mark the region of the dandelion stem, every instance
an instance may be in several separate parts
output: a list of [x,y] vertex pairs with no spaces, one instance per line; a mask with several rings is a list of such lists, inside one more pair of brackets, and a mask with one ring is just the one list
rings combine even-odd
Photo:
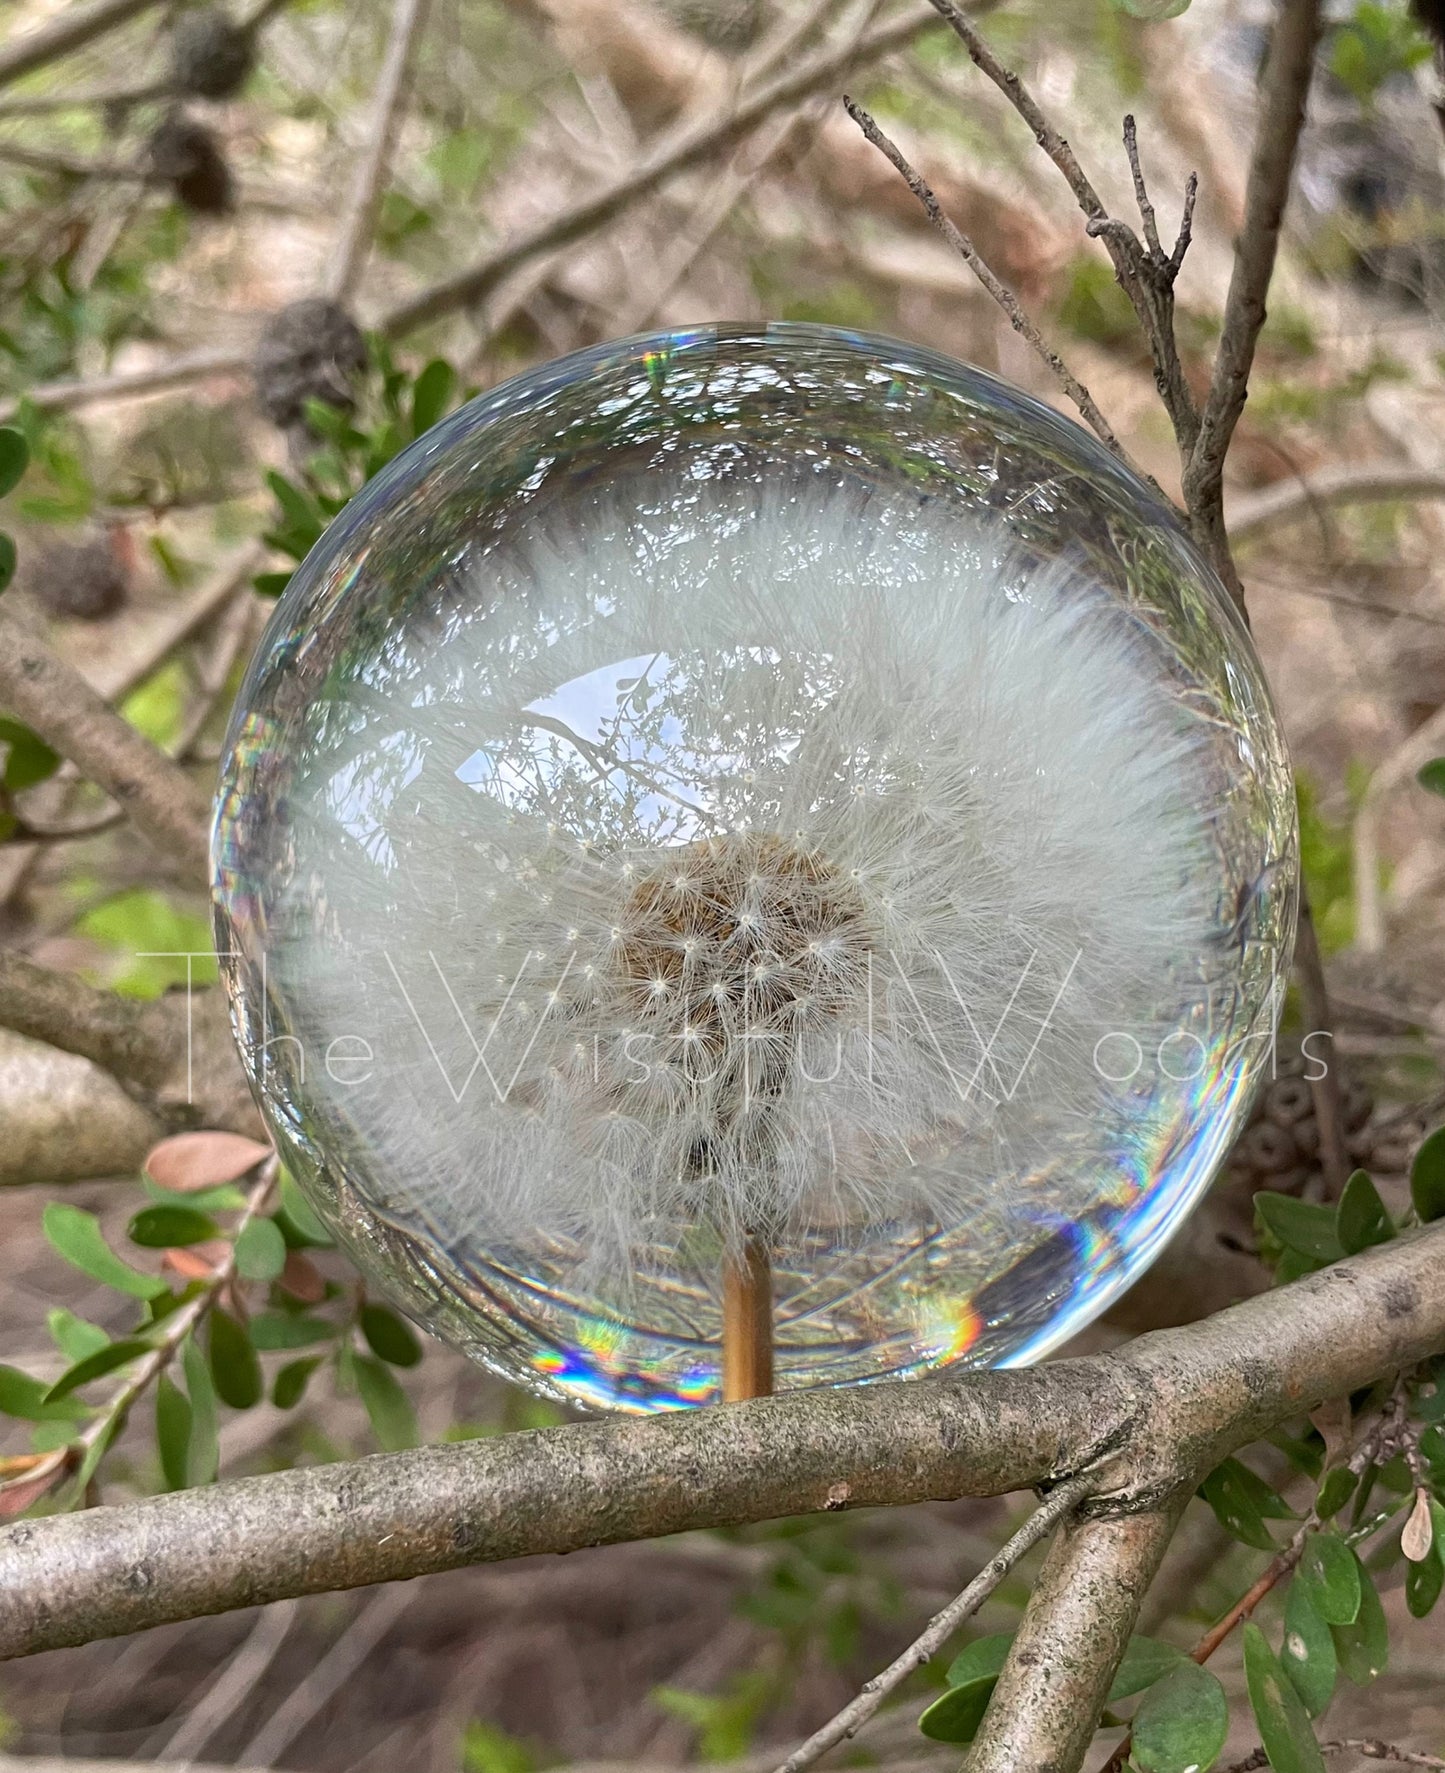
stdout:
[[768,1249],[761,1241],[749,1235],[740,1254],[726,1256],[723,1277],[722,1380],[723,1402],[737,1402],[773,1394],[772,1276]]

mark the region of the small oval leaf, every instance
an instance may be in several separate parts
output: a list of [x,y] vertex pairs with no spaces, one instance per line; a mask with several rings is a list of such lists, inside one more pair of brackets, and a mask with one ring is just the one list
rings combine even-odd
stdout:
[[257,1354],[245,1329],[236,1319],[218,1308],[213,1308],[210,1314],[209,1348],[211,1373],[217,1395],[233,1409],[247,1409],[257,1403],[263,1394],[263,1381]]
[[238,1271],[245,1280],[272,1281],[280,1276],[286,1264],[287,1248],[281,1231],[270,1218],[258,1217],[249,1221],[240,1232],[235,1243],[235,1260]]
[[1275,1773],[1324,1773],[1324,1762],[1301,1699],[1285,1675],[1259,1627],[1251,1621],[1244,1626],[1243,1639],[1245,1672],[1250,1701],[1269,1762]]
[[216,1238],[218,1231],[216,1223],[206,1215],[193,1209],[180,1206],[153,1206],[140,1210],[131,1220],[127,1230],[131,1241],[142,1247],[163,1249],[182,1248]]
[[1228,1733],[1228,1706],[1220,1681],[1208,1670],[1185,1658],[1173,1671],[1147,1690],[1133,1718],[1131,1760],[1146,1773],[1204,1773],[1218,1758]]
[[189,1193],[238,1181],[271,1155],[271,1147],[240,1135],[217,1131],[203,1131],[176,1135],[163,1141],[152,1149],[145,1159],[144,1171],[159,1186],[177,1192]]
[[422,1360],[422,1347],[411,1327],[395,1312],[383,1305],[368,1303],[360,1312],[360,1326],[367,1343],[375,1354],[389,1364],[406,1368],[417,1365]]

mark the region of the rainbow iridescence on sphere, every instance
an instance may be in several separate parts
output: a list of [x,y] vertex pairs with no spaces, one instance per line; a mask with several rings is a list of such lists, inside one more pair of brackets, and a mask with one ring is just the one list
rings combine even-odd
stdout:
[[717,1397],[723,1266],[747,1238],[770,1253],[779,1389],[1033,1360],[1096,1316],[1160,1249],[1227,1151],[1269,1054],[1293,932],[1298,848],[1288,760],[1253,649],[1224,591],[1158,498],[1076,425],[1001,382],[922,349],[855,333],[779,325],[695,329],[604,345],[516,377],[436,426],[380,474],[331,526],[284,593],[242,688],[226,747],[213,848],[217,941],[244,1061],[284,1161],[366,1275],[437,1334],[532,1390],[585,1405],[648,1411]]

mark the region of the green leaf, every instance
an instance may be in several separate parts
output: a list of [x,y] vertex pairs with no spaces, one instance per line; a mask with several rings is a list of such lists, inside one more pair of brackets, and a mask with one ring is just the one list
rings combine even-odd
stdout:
[[1178,1668],[1180,1664],[1188,1660],[1183,1652],[1171,1645],[1143,1636],[1133,1636],[1130,1640],[1108,1693],[1106,1703],[1111,1705],[1122,1699],[1150,1687]]
[[455,373],[450,364],[441,359],[434,359],[426,365],[417,377],[412,391],[412,420],[413,436],[419,436],[431,428],[443,415],[451,399],[456,380]]
[[29,459],[29,449],[24,434],[13,426],[0,426],[0,498],[8,495],[24,475]]
[[1358,1483],[1358,1476],[1347,1467],[1341,1466],[1328,1471],[1321,1482],[1316,1498],[1315,1509],[1321,1520],[1327,1520],[1337,1514],[1354,1493]]
[[1406,1562],[1405,1589],[1407,1607],[1413,1618],[1424,1618],[1433,1610],[1445,1585],[1445,1558],[1442,1554],[1441,1534],[1445,1527],[1445,1512],[1438,1503],[1432,1505],[1435,1528],[1435,1540],[1425,1557],[1417,1562]]
[[51,1399],[47,1385],[14,1367],[0,1364],[0,1413],[23,1420],[35,1422],[61,1421],[72,1422],[83,1419],[88,1412],[76,1399],[64,1404]]
[[1253,1196],[1256,1217],[1260,1224],[1284,1248],[1324,1264],[1341,1259],[1345,1253],[1338,1236],[1334,1210],[1328,1206],[1307,1202],[1275,1191],[1266,1191]]
[[1232,1536],[1258,1549],[1274,1551],[1277,1547],[1265,1524],[1266,1518],[1289,1518],[1292,1512],[1279,1496],[1241,1461],[1229,1457],[1208,1476],[1200,1487],[1199,1494],[1212,1508],[1221,1524]]
[[919,1728],[929,1739],[950,1743],[969,1743],[974,1738],[1013,1640],[1012,1632],[987,1636],[973,1641],[955,1658],[948,1671],[948,1690],[924,1711],[919,1721]]
[[1173,1671],[1148,1689],[1133,1718],[1131,1759],[1145,1773],[1202,1773],[1214,1763],[1223,1748],[1228,1730],[1228,1707],[1222,1686],[1210,1671],[1185,1658]]
[[128,1227],[128,1236],[139,1246],[149,1248],[179,1248],[218,1237],[219,1229],[215,1222],[204,1213],[190,1207],[162,1205],[143,1208],[133,1217]]
[[324,1362],[324,1356],[311,1356],[284,1364],[276,1374],[272,1392],[272,1401],[279,1409],[290,1409],[300,1401],[310,1377]]
[[358,1389],[378,1443],[384,1451],[396,1451],[417,1445],[418,1433],[415,1416],[409,1400],[389,1368],[381,1362],[369,1356],[357,1356],[355,1367]]
[[312,496],[273,469],[266,474],[266,482],[281,508],[289,530],[301,538],[310,537],[302,553],[309,551],[309,547],[320,535],[325,526],[323,518]]
[[203,1486],[216,1480],[219,1463],[218,1428],[215,1392],[209,1367],[193,1335],[187,1338],[182,1348],[182,1363],[191,1412],[191,1425],[186,1464],[188,1486]]
[[252,582],[253,587],[259,595],[269,598],[277,598],[284,592],[293,576],[292,571],[268,571],[254,575]]
[[1421,767],[1417,773],[1417,780],[1421,786],[1436,794],[1445,795],[1445,757],[1432,759]]
[[1368,1173],[1357,1169],[1347,1180],[1338,1205],[1336,1219],[1339,1242],[1347,1254],[1356,1254],[1365,1249],[1389,1241],[1395,1234],[1395,1228],[1374,1183]]
[[1152,22],[1164,21],[1180,16],[1188,10],[1191,0],[1113,0],[1114,7],[1133,17]]
[[280,1311],[260,1312],[251,1322],[250,1329],[252,1344],[256,1349],[264,1351],[297,1349],[335,1338],[338,1327],[322,1319]]
[[1320,1616],[1311,1587],[1297,1579],[1291,1582],[1286,1601],[1280,1663],[1310,1717],[1319,1717],[1333,1696],[1338,1672],[1338,1659],[1329,1624]]
[[1350,1626],[1359,1616],[1364,1579],[1359,1561],[1348,1545],[1336,1533],[1323,1531],[1308,1536],[1302,1553],[1294,1583],[1306,1586],[1319,1617],[1331,1625]]
[[166,1374],[162,1372],[156,1381],[155,1416],[158,1450],[166,1489],[172,1492],[186,1488],[189,1480],[189,1452],[192,1430],[192,1409],[185,1395]]
[[7,718],[0,718],[0,740],[8,748],[2,777],[5,786],[11,793],[19,793],[49,778],[60,765],[59,755],[32,731],[20,722]]
[[263,1381],[257,1354],[245,1329],[236,1319],[218,1308],[213,1308],[210,1314],[209,1352],[211,1373],[217,1395],[233,1409],[246,1409],[258,1402],[263,1394]]
[[253,1219],[242,1229],[235,1242],[235,1258],[238,1271],[246,1280],[269,1281],[276,1279],[284,1269],[287,1253],[286,1244],[280,1228],[270,1218],[258,1217]]
[[277,1218],[290,1248],[331,1247],[334,1240],[288,1172],[282,1170],[280,1180],[280,1192],[282,1211]]
[[104,1241],[97,1216],[65,1202],[50,1202],[43,1212],[43,1228],[48,1241],[61,1256],[94,1279],[134,1297],[150,1299],[171,1291],[163,1278],[139,1273],[120,1260]]
[[1412,1203],[1418,1216],[1424,1224],[1445,1216],[1445,1126],[1428,1135],[1420,1146],[1412,1163],[1410,1183]]
[[46,1402],[54,1402],[69,1395],[85,1385],[152,1351],[152,1344],[139,1339],[131,1338],[111,1343],[70,1367],[51,1387]]
[[1243,1628],[1244,1664],[1250,1701],[1269,1762],[1275,1773],[1324,1773],[1324,1763],[1301,1699],[1284,1673],[1259,1627],[1250,1621]]
[[1360,1602],[1357,1616],[1352,1623],[1332,1625],[1340,1669],[1355,1685],[1367,1685],[1383,1671],[1388,1661],[1388,1628],[1382,1606],[1373,1581],[1355,1553],[1351,1552],[1357,1568],[1360,1585]]
[[17,553],[15,541],[8,533],[0,532],[0,593],[8,588],[13,579],[17,564]]
[[54,1307],[47,1314],[47,1325],[53,1341],[69,1363],[80,1360],[108,1345],[110,1338],[104,1330],[62,1307]]
[[360,1311],[360,1328],[371,1350],[384,1361],[403,1368],[417,1365],[422,1360],[422,1348],[410,1326],[395,1312],[383,1305],[367,1303]]

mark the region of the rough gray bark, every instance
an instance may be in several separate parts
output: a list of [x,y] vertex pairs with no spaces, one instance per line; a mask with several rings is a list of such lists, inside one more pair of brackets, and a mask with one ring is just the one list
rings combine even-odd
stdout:
[[804,1393],[641,1420],[602,1421],[259,1477],[126,1505],[19,1523],[0,1533],[0,1655],[10,1657],[291,1596],[396,1580],[470,1564],[811,1512],[1001,1493],[1089,1472],[1097,1479],[1086,1512],[1106,1518],[1167,1512],[1222,1456],[1308,1408],[1414,1365],[1445,1346],[1445,1223],[1389,1244],[1188,1328],[1149,1334],[1117,1353],[1022,1370],[989,1372],[851,1392]]

